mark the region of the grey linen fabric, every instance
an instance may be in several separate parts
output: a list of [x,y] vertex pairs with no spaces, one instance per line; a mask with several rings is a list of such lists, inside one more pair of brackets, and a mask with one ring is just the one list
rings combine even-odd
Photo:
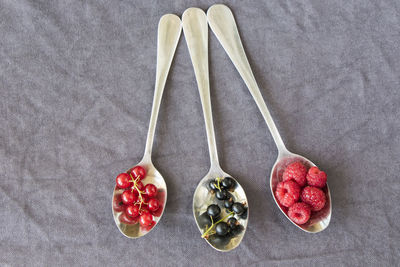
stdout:
[[358,1],[225,1],[234,12],[246,51],[262,92],[285,142],[291,151],[307,156],[327,172],[333,199],[333,214],[330,226],[324,232],[314,235],[304,233],[289,223],[274,204],[267,181],[278,152],[263,119],[242,80],[213,34],[209,35],[211,93],[221,167],[238,179],[247,192],[251,211],[247,233],[241,245],[230,253],[216,252],[201,239],[192,215],[192,196],[198,182],[207,172],[209,165],[205,128],[195,79],[185,41],[181,38],[166,86],[156,132],[153,161],[166,180],[168,187],[168,203],[161,223],[150,234],[138,240],[130,240],[120,234],[111,216],[111,194],[116,175],[139,161],[143,152],[152,103],[155,73],[157,26],[159,18],[166,13],[182,14],[187,7],[197,6],[206,10],[213,1],[52,1],[0,0],[0,265],[5,266],[241,266],[318,266],[399,266],[400,229],[398,222],[400,215],[399,199],[400,111],[400,1]]

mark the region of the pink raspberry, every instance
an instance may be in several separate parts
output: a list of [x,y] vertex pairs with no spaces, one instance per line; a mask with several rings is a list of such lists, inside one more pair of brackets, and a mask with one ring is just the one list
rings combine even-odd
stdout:
[[311,211],[310,207],[308,204],[301,202],[299,202],[294,204],[289,208],[288,215],[291,220],[300,225],[303,224],[304,224],[310,219]]
[[305,186],[306,184],[307,167],[303,164],[300,162],[294,162],[287,166],[283,174],[283,181],[293,180],[297,182],[301,187]]
[[310,205],[312,211],[318,211],[322,209],[325,205],[326,201],[326,197],[324,192],[320,189],[316,187],[308,186],[307,186],[302,190],[301,195],[301,200],[305,203]]
[[291,206],[299,199],[300,195],[300,191],[301,189],[299,185],[295,182],[290,180],[291,181],[282,182],[278,183],[275,193],[275,195],[277,199],[280,204],[286,207],[290,207]]
[[327,180],[327,176],[325,172],[318,169],[318,167],[311,167],[308,172],[306,178],[308,185],[317,187],[322,188],[326,185]]

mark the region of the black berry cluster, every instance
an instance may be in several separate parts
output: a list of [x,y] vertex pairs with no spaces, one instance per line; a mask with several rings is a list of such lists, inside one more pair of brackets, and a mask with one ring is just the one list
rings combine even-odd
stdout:
[[[236,202],[234,197],[232,194],[235,190],[237,186],[235,180],[229,176],[224,178],[217,178],[208,182],[208,187],[210,191],[216,197],[216,203],[208,206],[206,212],[200,215],[199,222],[200,227],[204,229],[202,237],[207,239],[216,245],[223,246],[229,243],[231,239],[241,233],[245,229],[238,220],[239,217],[245,219],[247,216],[247,208],[244,203]],[[226,215],[222,217],[223,209],[226,211]]]

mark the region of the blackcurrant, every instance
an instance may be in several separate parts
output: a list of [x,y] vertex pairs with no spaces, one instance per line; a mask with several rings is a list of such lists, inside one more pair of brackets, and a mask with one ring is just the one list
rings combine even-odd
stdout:
[[232,206],[234,203],[232,198],[230,198],[225,200],[224,201],[224,207],[229,210],[233,209],[232,208]]
[[212,224],[212,222],[210,216],[206,213],[208,212],[205,212],[199,216],[198,223],[200,228],[207,228],[211,226]]
[[224,236],[220,236],[216,234],[214,234],[208,238],[209,242],[213,244],[213,245],[217,247],[221,247],[225,246],[230,242],[231,238],[231,236],[229,235]]
[[217,189],[216,186],[216,184],[214,180],[211,180],[209,183],[209,188],[214,191]]
[[237,202],[233,204],[232,207],[233,212],[237,214],[237,215],[241,215],[245,212],[245,208],[243,204],[238,202]]
[[215,218],[216,218],[220,215],[221,211],[220,207],[219,206],[215,204],[212,204],[208,206],[207,210],[207,214],[212,217]]
[[243,226],[239,224],[240,225],[236,225],[234,228],[230,229],[232,230],[230,231],[233,236],[239,235],[244,229],[244,227]]
[[229,229],[229,227],[227,223],[225,222],[221,222],[219,223],[215,226],[215,228],[216,234],[220,236],[224,236],[228,233]]
[[216,195],[217,199],[222,200],[228,199],[230,197],[230,193],[226,190],[224,189],[220,191],[218,190],[216,193]]
[[227,221],[227,223],[230,227],[231,229],[236,227],[237,222],[238,222],[236,218],[234,217],[230,217]]
[[248,211],[247,213],[247,209],[245,206],[245,212],[244,210],[243,215],[242,213],[239,217],[243,219],[246,219],[247,217]]
[[229,190],[230,189],[234,187],[235,183],[236,182],[232,179],[234,178],[229,177],[225,177],[222,181],[221,183],[223,187]]

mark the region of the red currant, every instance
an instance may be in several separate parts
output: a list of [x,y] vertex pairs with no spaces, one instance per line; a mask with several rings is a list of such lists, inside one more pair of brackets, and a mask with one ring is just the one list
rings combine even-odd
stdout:
[[120,173],[116,178],[116,183],[119,188],[124,189],[129,187],[132,186],[132,183],[128,174],[126,173]]
[[145,186],[143,184],[141,181],[138,181],[136,184],[137,188],[141,191],[143,190]]
[[149,203],[147,202],[151,199],[145,194],[142,194],[143,203]]
[[121,196],[121,194],[117,195],[115,195],[113,199],[113,208],[114,212],[120,212],[124,210],[125,209],[125,205],[123,203]]
[[145,193],[146,193],[148,197],[152,198],[156,196],[157,194],[157,187],[155,185],[151,184],[147,184],[145,187]]
[[151,212],[153,212],[159,209],[160,205],[159,201],[156,199],[150,199],[148,202],[148,207]]
[[141,230],[144,231],[149,231],[153,228],[156,223],[155,221],[151,221],[153,222],[149,225],[143,226],[141,226]]
[[149,213],[144,213],[140,216],[140,220],[139,221],[141,226],[150,226],[153,222],[153,216]]
[[137,201],[138,198],[136,194],[130,190],[127,190],[122,193],[121,198],[123,203],[128,205],[131,204],[132,204]]
[[133,176],[135,180],[136,179],[139,177],[140,180],[144,179],[146,175],[146,172],[144,168],[140,166],[135,166],[131,171],[132,178]]
[[135,217],[139,216],[139,206],[137,205],[129,205],[126,209],[126,213],[131,217],[135,218]]
[[160,204],[159,208],[155,211],[154,211],[149,212],[154,216],[156,217],[160,217],[163,211],[163,206]]
[[150,213],[148,206],[144,204],[142,204],[140,211],[140,213],[141,215],[146,213]]
[[126,212],[124,212],[120,214],[119,219],[121,223],[126,224],[136,224],[138,222],[138,218],[134,218],[129,216]]

